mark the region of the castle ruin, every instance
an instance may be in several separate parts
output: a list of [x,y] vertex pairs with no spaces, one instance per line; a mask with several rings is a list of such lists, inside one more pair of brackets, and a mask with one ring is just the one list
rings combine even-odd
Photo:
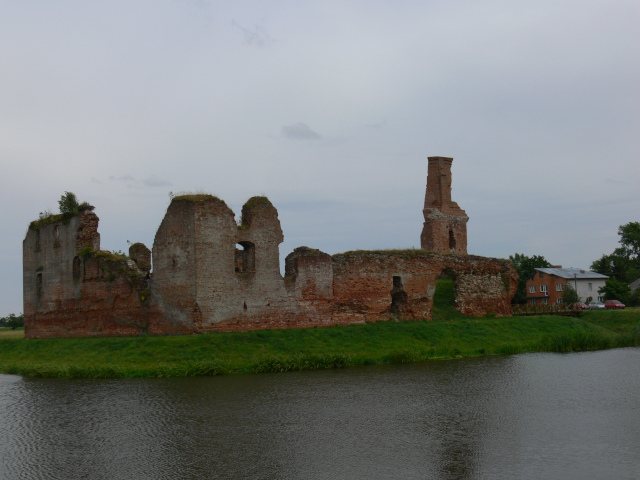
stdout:
[[451,158],[430,156],[420,249],[345,252],[334,256],[308,247],[298,247],[285,258],[285,277],[280,274],[279,245],[284,238],[276,209],[266,197],[253,197],[243,205],[239,225],[232,210],[219,198],[203,194],[174,196],[156,234],[152,251],[138,242],[130,247],[128,257],[101,250],[97,217],[92,206],[83,206],[75,216],[56,215],[32,222],[23,241],[23,280],[25,331],[26,338],[182,334],[225,331],[341,325],[396,319],[430,319],[437,278],[445,272],[453,278],[456,310],[467,316],[510,316],[510,300],[516,292],[517,275],[510,261],[467,255],[466,215],[451,198]]

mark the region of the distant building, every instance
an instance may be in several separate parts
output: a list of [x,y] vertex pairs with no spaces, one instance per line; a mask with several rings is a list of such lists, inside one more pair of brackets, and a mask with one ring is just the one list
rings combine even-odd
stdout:
[[570,284],[576,291],[581,301],[585,301],[590,298],[597,301],[603,301],[603,297],[597,291],[605,286],[605,282],[609,277],[595,272],[582,270],[577,268],[563,268],[560,266],[549,268],[536,268],[534,273],[526,281],[527,304],[534,304],[562,303],[562,297],[567,284]]
[[640,286],[640,277],[630,284],[629,285],[631,293],[632,295]]

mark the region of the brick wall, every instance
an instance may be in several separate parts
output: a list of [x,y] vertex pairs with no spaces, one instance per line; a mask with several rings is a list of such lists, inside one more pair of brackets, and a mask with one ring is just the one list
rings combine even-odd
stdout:
[[173,199],[155,237],[152,254],[153,272],[149,274],[151,260],[148,249],[142,244],[133,244],[130,259],[99,251],[98,217],[88,209],[71,218],[60,219],[29,229],[23,245],[25,337],[137,335],[142,334],[175,334],[272,328],[292,328],[372,322],[393,318],[430,319],[436,280],[443,271],[450,274],[454,282],[456,309],[467,316],[510,315],[510,300],[516,292],[517,275],[510,262],[491,258],[418,250],[349,252],[332,256],[308,247],[297,248],[287,258],[284,279],[279,270],[279,248],[283,235],[276,208],[264,197],[253,197],[243,207],[240,226],[224,201],[209,195],[186,195]]

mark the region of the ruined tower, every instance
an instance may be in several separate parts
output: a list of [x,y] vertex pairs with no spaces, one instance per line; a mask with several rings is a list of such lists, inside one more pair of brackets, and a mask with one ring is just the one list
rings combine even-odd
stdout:
[[425,220],[421,236],[421,248],[439,253],[448,253],[467,254],[467,237],[466,226],[468,218],[464,210],[459,207],[457,203],[451,200],[451,166],[453,158],[436,156],[428,158],[428,171],[426,192],[423,212]]

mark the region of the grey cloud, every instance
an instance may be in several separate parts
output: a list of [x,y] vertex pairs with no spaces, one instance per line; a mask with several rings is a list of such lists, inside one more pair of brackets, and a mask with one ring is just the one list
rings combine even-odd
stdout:
[[156,175],[151,175],[151,176],[143,180],[143,184],[147,186],[153,187],[162,186],[170,186],[171,182],[168,181],[160,178]]
[[365,124],[366,127],[374,129],[379,129],[383,128],[387,126],[387,122],[388,121],[384,120],[383,121],[375,123]]
[[244,27],[234,20],[233,20],[232,24],[242,32],[244,37],[244,44],[251,45],[266,46],[274,43],[275,39],[268,34],[261,25],[257,24],[251,29]]
[[137,182],[137,180],[131,176],[129,175],[123,175],[117,177],[113,175],[109,177],[109,180],[115,181],[128,182]]
[[300,122],[287,126],[283,126],[282,130],[285,137],[290,139],[313,140],[318,140],[322,137],[316,132],[312,130],[307,124]]

